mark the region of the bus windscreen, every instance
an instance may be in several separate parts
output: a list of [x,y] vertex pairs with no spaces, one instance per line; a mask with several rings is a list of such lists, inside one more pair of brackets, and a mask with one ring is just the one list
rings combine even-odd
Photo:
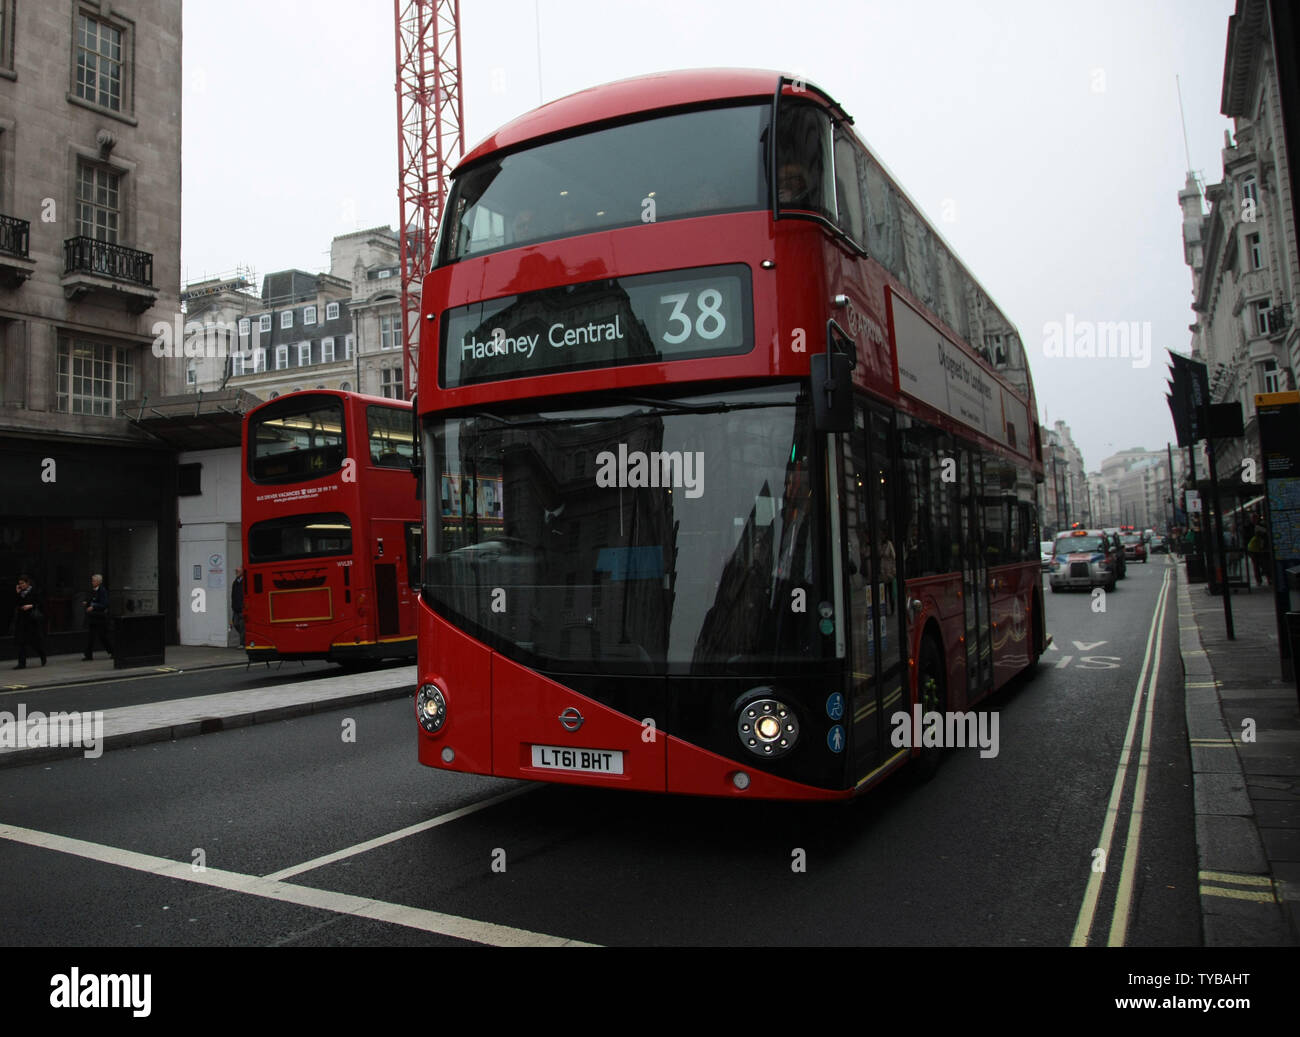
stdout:
[[456,180],[449,198],[438,263],[444,264],[491,251],[625,226],[725,212],[758,210],[767,206],[765,141],[770,105],[763,104],[679,113],[589,132],[504,155],[467,171]]
[[289,396],[282,404],[266,407],[250,420],[248,472],[255,482],[284,483],[317,478],[340,470],[347,453],[342,401],[336,396]]

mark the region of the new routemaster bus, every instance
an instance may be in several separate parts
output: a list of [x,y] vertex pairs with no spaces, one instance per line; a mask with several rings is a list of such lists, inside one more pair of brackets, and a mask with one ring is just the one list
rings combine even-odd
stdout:
[[416,483],[412,476],[413,435],[411,403],[338,391],[294,392],[259,406],[245,416],[243,434],[242,526],[245,540],[244,646],[250,660],[323,659],[349,664],[391,657],[415,657],[420,527]]
[[432,767],[521,778],[684,793],[800,799],[849,798],[927,748],[901,733],[905,714],[965,711],[1033,663],[1045,646],[1035,493],[1042,469],[1034,393],[1018,333],[852,130],[850,117],[821,89],[768,72],[721,70],[652,75],[584,91],[519,117],[469,153],[455,171],[432,270],[424,281],[418,402],[425,491],[417,714],[419,761]]

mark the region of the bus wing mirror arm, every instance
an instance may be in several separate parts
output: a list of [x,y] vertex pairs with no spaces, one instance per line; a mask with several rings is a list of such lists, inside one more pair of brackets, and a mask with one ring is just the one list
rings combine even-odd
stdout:
[[420,435],[420,426],[418,402],[418,394],[413,394],[411,400],[412,409],[411,416],[412,454],[410,464],[411,471],[415,481],[415,498],[422,501],[424,484],[423,475],[423,464]]
[[852,379],[854,357],[835,348],[841,343],[855,353],[854,344],[832,318],[827,325],[827,349],[825,354],[817,354],[810,357],[811,384],[814,409],[814,427],[818,433],[849,432],[853,426]]

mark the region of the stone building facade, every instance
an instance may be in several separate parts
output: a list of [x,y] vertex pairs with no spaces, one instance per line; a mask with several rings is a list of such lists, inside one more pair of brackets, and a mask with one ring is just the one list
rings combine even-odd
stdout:
[[1182,209],[1185,258],[1192,271],[1195,319],[1192,325],[1192,355],[1207,365],[1213,403],[1240,402],[1246,434],[1217,442],[1219,473],[1240,473],[1244,459],[1259,460],[1259,444],[1254,395],[1295,388],[1300,355],[1300,330],[1297,326],[1297,291],[1300,281],[1290,170],[1282,118],[1282,98],[1274,57],[1267,0],[1240,0],[1229,22],[1220,111],[1235,123],[1222,151],[1223,179],[1202,191],[1191,172],[1178,200]]
[[[114,613],[162,613],[172,641],[176,622],[176,503],[174,455],[129,421],[147,400],[179,391],[184,369],[153,351],[153,325],[173,321],[179,310],[181,190],[181,5],[173,0],[74,0],[40,3],[0,1],[0,486],[0,634],[11,616],[13,576],[29,571],[45,601],[51,651],[75,650],[84,638],[84,599],[91,573],[104,573]],[[13,651],[12,640],[2,639],[0,657]]]

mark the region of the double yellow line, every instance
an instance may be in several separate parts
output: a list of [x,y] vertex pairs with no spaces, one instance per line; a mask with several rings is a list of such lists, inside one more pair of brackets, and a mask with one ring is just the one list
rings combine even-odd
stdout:
[[[1163,637],[1163,624],[1170,592],[1170,571],[1166,570],[1158,597],[1146,645],[1146,650],[1134,695],[1124,744],[1114,782],[1098,847],[1103,851],[1102,859],[1108,867],[1123,793],[1134,752],[1135,742],[1140,729],[1141,740],[1136,763],[1136,782],[1130,807],[1123,860],[1118,882],[1108,941],[1108,946],[1124,946],[1129,925],[1145,798],[1154,709]],[[1105,873],[1094,869],[1090,876],[1070,946],[1088,946]]]

